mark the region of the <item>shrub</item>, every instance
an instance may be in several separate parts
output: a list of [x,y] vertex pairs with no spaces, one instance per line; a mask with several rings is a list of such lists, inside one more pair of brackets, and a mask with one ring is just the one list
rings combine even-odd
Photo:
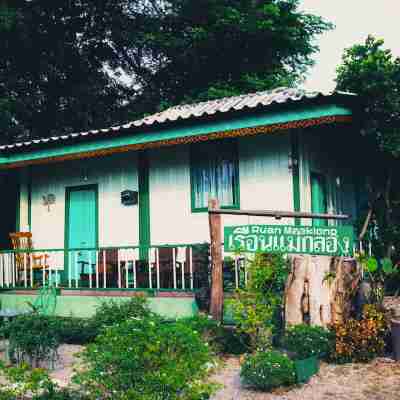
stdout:
[[95,338],[98,334],[98,326],[92,322],[92,319],[87,318],[65,317],[56,317],[56,327],[60,343],[83,345],[93,342]]
[[158,317],[134,317],[120,324],[114,325],[104,330],[96,339],[95,343],[88,346],[82,354],[84,366],[84,371],[75,377],[75,382],[81,385],[84,391],[90,394],[91,399],[107,398],[139,400],[172,399],[197,399],[206,398],[211,388],[201,382],[207,373],[212,361],[208,347],[190,327],[183,324],[175,324],[163,323]]
[[286,355],[276,351],[272,351],[268,352],[260,352],[247,356],[243,364],[242,365],[240,374],[245,384],[254,388],[265,391],[269,391],[275,388],[292,385],[296,382],[296,378],[294,362],[291,360]]
[[366,305],[363,310],[363,314],[360,320],[351,319],[342,324],[333,325],[332,329],[335,335],[336,341],[335,349],[331,357],[333,361],[340,363],[353,362],[367,362],[378,356],[383,354],[385,349],[385,340],[388,334],[388,325],[384,313],[379,310],[375,305]]
[[207,343],[211,346],[214,351],[218,353],[220,350],[218,341],[222,334],[223,329],[220,323],[214,320],[203,314],[200,314],[193,317],[179,319],[175,324],[175,325],[179,330],[181,325],[187,327],[194,332],[199,334],[203,341]]
[[129,318],[146,316],[151,314],[146,301],[145,297],[133,297],[127,301],[119,301],[113,300],[107,301],[103,301],[98,307],[95,314],[90,318],[62,317],[54,317],[55,321],[55,329],[61,343],[84,345],[93,342],[96,337],[104,327],[123,322]]
[[60,342],[59,339],[56,318],[33,313],[32,314],[22,315],[17,317],[3,327],[3,334],[9,341],[10,357],[18,363],[27,362],[33,366],[38,366],[41,361],[45,361],[54,360]]
[[0,379],[1,383],[0,390],[0,400],[32,399],[33,400],[85,400],[84,394],[74,389],[66,388],[59,388],[51,379],[46,371],[42,369],[31,369],[26,363],[19,366],[12,367],[8,367],[0,363]]
[[224,326],[220,323],[203,314],[200,314],[193,317],[180,319],[176,322],[179,324],[183,324],[199,334],[205,342],[209,344],[211,348],[215,353],[222,354],[243,354],[248,350],[249,344],[248,336],[241,334],[234,329],[230,329]]
[[331,353],[335,344],[335,335],[330,331],[321,327],[302,324],[290,327],[286,331],[281,341],[281,345],[287,350],[292,353],[296,359],[305,359],[315,355],[319,358],[328,357]]
[[249,336],[252,350],[265,349],[271,347],[273,335],[278,333],[280,326],[280,318],[284,286],[289,272],[289,266],[282,256],[277,254],[273,254],[257,253],[249,265],[249,278],[247,288],[243,290],[237,290],[235,298],[229,302],[238,331]]
[[106,300],[101,303],[96,310],[95,314],[90,318],[93,329],[97,329],[100,331],[102,328],[123,322],[130,318],[137,317],[141,318],[152,314],[148,306],[147,299],[141,295],[136,297],[133,297],[128,300],[123,300],[119,301],[113,300]]

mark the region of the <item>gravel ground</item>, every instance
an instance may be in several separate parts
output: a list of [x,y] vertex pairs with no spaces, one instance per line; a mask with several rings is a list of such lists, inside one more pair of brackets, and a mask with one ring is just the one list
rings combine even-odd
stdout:
[[238,358],[227,358],[223,368],[212,377],[214,381],[225,386],[213,396],[212,400],[313,400],[398,400],[400,396],[400,363],[396,363],[389,358],[379,358],[368,364],[352,364],[342,365],[322,364],[320,373],[312,378],[307,384],[289,389],[281,389],[271,393],[262,393],[244,388],[240,383],[239,371],[240,367]]
[[83,346],[73,345],[68,345],[64,344],[59,347],[58,352],[59,358],[57,362],[56,366],[54,370],[50,372],[50,376],[59,386],[64,387],[68,385],[74,372],[74,368],[79,365],[79,360],[76,356],[83,348]]
[[[224,365],[214,375],[211,380],[224,386],[212,398],[212,400],[396,400],[400,399],[400,363],[395,363],[391,358],[379,358],[368,364],[350,364],[342,365],[322,364],[319,374],[313,377],[308,384],[288,389],[280,389],[271,393],[264,393],[251,390],[242,386],[239,378],[240,363],[238,357],[229,357],[224,360]],[[62,345],[59,349],[59,358],[55,369],[49,374],[61,387],[66,385],[70,382],[74,367],[80,366],[76,354],[82,350],[82,346],[70,345]]]
[[[79,360],[76,356],[83,348],[83,346],[73,345],[68,345],[64,344],[59,347],[58,352],[58,359],[53,370],[49,371],[50,377],[58,384],[63,387],[68,385],[70,381],[74,371],[75,367],[79,366]],[[4,353],[5,346],[4,342],[0,342],[0,360],[5,360]],[[0,384],[2,383],[0,380]]]

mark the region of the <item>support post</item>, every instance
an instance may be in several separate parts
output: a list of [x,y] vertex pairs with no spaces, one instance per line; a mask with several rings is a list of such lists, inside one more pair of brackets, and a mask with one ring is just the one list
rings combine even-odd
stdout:
[[[221,215],[209,213],[209,222],[211,245],[211,269],[212,273],[211,288],[211,292],[210,313],[215,320],[222,321],[223,317],[223,282],[222,259],[222,248],[221,225]],[[218,200],[214,199],[209,199],[209,210],[214,210],[219,208]]]

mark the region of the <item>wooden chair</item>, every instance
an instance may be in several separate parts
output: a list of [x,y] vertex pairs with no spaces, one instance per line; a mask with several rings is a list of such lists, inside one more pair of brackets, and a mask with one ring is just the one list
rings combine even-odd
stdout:
[[30,274],[31,269],[34,270],[40,270],[48,268],[48,262],[49,254],[38,254],[32,253],[33,247],[32,236],[32,232],[15,232],[9,234],[13,251],[14,250],[17,250],[14,255],[15,263],[17,271],[18,282],[22,282],[24,279],[24,272],[26,267],[27,281],[31,279]]

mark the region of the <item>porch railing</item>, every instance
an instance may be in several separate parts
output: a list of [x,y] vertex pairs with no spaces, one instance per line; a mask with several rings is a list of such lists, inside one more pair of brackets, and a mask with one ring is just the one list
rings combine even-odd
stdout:
[[[142,289],[193,290],[210,285],[210,268],[209,247],[207,243],[202,244],[168,245],[145,247],[124,247],[49,249],[11,250],[0,251],[0,288],[4,289],[21,288],[36,288],[50,282],[56,286],[71,289]],[[232,253],[226,253],[223,271],[224,275],[224,285],[226,290],[233,290],[247,285],[248,276],[246,257],[236,255]],[[354,251],[361,251],[370,255],[372,247],[370,242],[364,242],[355,244]]]
[[167,245],[142,248],[136,247],[80,248],[60,249],[5,250],[0,252],[0,288],[34,288],[51,282],[57,287],[71,288],[110,289],[154,289],[193,290],[201,285],[200,279],[206,279],[203,272],[208,270],[209,258],[203,244],[189,244],[187,245]]

